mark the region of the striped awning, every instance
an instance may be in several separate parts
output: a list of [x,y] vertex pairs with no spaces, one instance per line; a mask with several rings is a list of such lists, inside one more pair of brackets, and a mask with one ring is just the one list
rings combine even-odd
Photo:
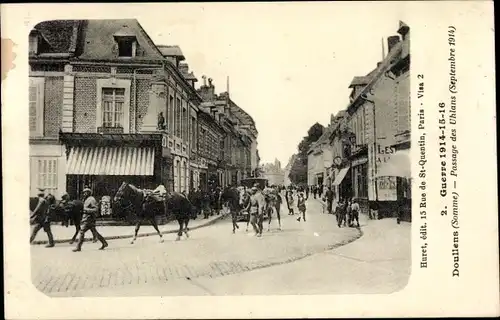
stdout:
[[120,147],[72,147],[68,159],[68,167],[67,174],[84,175],[103,175],[136,176],[152,176],[154,172],[154,148]]

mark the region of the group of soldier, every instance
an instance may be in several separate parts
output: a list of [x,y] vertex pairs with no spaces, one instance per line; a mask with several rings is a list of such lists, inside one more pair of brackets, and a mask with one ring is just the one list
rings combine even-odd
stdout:
[[[280,210],[282,202],[282,196],[283,192],[290,216],[295,214],[295,196],[297,199],[296,206],[298,210],[298,221],[306,221],[306,201],[309,196],[304,194],[304,189],[293,187],[274,186],[261,189],[257,183],[251,188],[240,187],[243,193],[247,194],[246,201],[240,203],[239,212],[246,211],[249,215],[249,220],[257,236],[262,237],[263,221],[266,216],[270,217],[273,211],[277,213],[281,229]],[[191,191],[187,196],[193,206],[193,219],[202,214],[204,220],[215,214],[221,214],[225,206],[233,216],[233,233],[238,226],[235,219],[236,208],[229,208],[227,202],[223,203],[222,196],[226,189],[215,188],[206,192],[200,189]],[[37,234],[42,228],[47,234],[48,240],[48,248],[56,246],[51,229],[51,212],[56,206],[55,197],[50,194],[46,195],[44,189],[39,189],[36,206],[30,213],[30,221],[33,226],[30,238],[30,244],[34,241]],[[73,251],[77,252],[81,251],[86,232],[91,230],[94,242],[101,241],[100,251],[104,249],[109,245],[96,228],[96,222],[99,206],[90,188],[85,187],[83,191],[83,212],[77,244]],[[58,206],[63,208],[70,203],[69,194],[64,194]]]
[[[54,238],[51,229],[51,211],[56,205],[54,196],[50,194],[45,195],[45,189],[38,189],[36,208],[30,211],[30,222],[33,226],[33,227],[30,237],[30,243],[33,242],[38,232],[42,229],[47,233],[48,240],[48,244],[46,247],[50,248],[55,246]],[[77,252],[81,251],[85,236],[85,233],[90,230],[93,235],[94,241],[95,243],[98,239],[101,243],[100,251],[104,249],[109,245],[104,238],[96,229],[96,216],[99,209],[97,201],[92,195],[92,190],[87,187],[83,190],[83,213],[80,224],[79,237],[76,247],[72,251]],[[69,194],[64,194],[59,205],[63,208],[68,205],[69,199]]]

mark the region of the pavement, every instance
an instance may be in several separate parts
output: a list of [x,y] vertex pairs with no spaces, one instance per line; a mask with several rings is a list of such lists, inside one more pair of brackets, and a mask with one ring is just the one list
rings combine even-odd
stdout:
[[[98,232],[102,234],[106,240],[111,240],[132,238],[134,234],[135,226],[97,226]],[[50,225],[56,243],[69,243],[75,232],[76,228],[73,226],[64,227],[59,223]],[[193,230],[210,225],[226,217],[222,215],[216,215],[205,219],[199,217],[194,220],[190,220],[188,229]],[[179,228],[178,222],[174,220],[162,225],[158,226],[161,233],[164,234],[177,233]],[[149,224],[143,224],[139,230],[138,237],[157,236],[157,234],[153,227]],[[48,244],[47,234],[42,230],[40,230],[32,244],[37,245],[44,244]],[[85,241],[92,241],[92,235],[89,230],[85,237]]]
[[335,223],[335,216],[322,213],[321,204],[311,198],[308,202],[308,222],[298,222],[294,216],[288,216],[282,208],[282,231],[276,230],[276,220],[272,221],[271,230],[259,238],[253,236],[253,231],[245,232],[245,224],[241,223],[238,232],[233,235],[230,221],[222,220],[211,226],[191,233],[191,237],[177,242],[167,238],[165,243],[159,243],[157,238],[151,237],[140,239],[133,245],[124,240],[111,241],[109,249],[98,251],[99,244],[85,244],[82,252],[72,253],[69,246],[58,246],[50,249],[32,245],[32,277],[34,285],[42,292],[54,297],[107,296],[146,296],[296,294],[371,293],[388,293],[400,290],[407,284],[410,272],[410,223],[403,223],[398,225],[394,219],[368,220],[361,215],[361,228],[338,228]]

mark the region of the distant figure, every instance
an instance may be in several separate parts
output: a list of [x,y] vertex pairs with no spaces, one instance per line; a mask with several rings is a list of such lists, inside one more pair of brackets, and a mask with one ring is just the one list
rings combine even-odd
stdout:
[[301,191],[298,196],[297,205],[299,212],[299,216],[297,220],[297,221],[301,222],[301,218],[300,213],[302,213],[302,217],[304,222],[306,222],[306,207],[304,194]]
[[325,192],[325,196],[327,203],[327,210],[329,214],[332,214],[332,206],[334,195],[333,191],[332,191],[331,187],[328,187],[328,189],[326,193]]
[[318,190],[317,191],[317,186],[314,185],[312,188],[313,190],[312,189],[313,193],[314,199],[316,199]]
[[352,199],[351,209],[350,220],[349,224],[351,227],[354,223],[354,220],[356,220],[358,229],[360,227],[359,220],[359,213],[360,209],[359,204],[358,204],[356,199],[354,199],[353,201]]

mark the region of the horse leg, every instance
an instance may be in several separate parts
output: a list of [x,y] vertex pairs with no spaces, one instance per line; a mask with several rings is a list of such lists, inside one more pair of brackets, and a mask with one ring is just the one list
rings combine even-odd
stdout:
[[272,214],[273,208],[271,207],[267,210],[268,212],[268,230],[267,230],[269,233],[271,224],[272,218]]
[[183,220],[179,218],[178,220],[177,218],[177,220],[179,224],[179,232],[178,230],[176,241],[179,241],[182,235],[183,227],[184,220],[183,222]]
[[135,227],[135,231],[134,236],[131,242],[131,244],[134,244],[135,240],[136,241],[138,233],[139,230],[142,222],[142,219],[139,218],[137,222]]
[[187,238],[189,238],[189,233],[188,235],[189,228],[188,230],[189,217],[187,218],[185,218],[184,223],[184,232]]
[[72,244],[73,244],[76,239],[77,236],[80,230],[80,225],[79,223],[75,223],[75,232],[69,243]]
[[280,208],[279,204],[276,208],[276,210],[278,222],[279,227],[278,230],[281,230],[281,225],[280,212]]
[[160,238],[160,243],[163,243],[164,241],[164,240],[160,231],[159,230],[157,223],[154,217],[153,217],[149,219],[152,225],[158,234]]

